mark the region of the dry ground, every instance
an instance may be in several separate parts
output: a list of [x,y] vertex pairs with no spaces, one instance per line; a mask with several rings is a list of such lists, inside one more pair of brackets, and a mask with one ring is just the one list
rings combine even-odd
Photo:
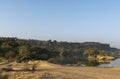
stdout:
[[[71,67],[61,66],[45,62],[42,62],[38,64],[37,65],[36,71],[32,72],[33,71],[27,71],[19,70],[6,72],[6,71],[0,73],[1,74],[7,74],[9,78],[10,79],[120,79],[120,68],[107,68],[91,67]],[[17,64],[13,63],[15,64],[11,67],[20,67],[20,64]],[[22,64],[22,67],[25,67],[26,65],[27,64]],[[48,77],[50,78],[47,78]]]

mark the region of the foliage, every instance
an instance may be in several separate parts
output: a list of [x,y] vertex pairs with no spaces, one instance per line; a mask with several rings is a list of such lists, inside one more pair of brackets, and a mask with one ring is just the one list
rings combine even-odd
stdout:
[[4,75],[0,74],[0,79],[8,79],[8,75]]
[[3,57],[7,59],[14,59],[20,62],[26,60],[32,60],[30,59],[37,60],[47,60],[47,61],[59,64],[76,64],[82,61],[86,61],[86,59],[87,57],[83,55],[88,55],[96,57],[96,55],[100,54],[101,55],[109,55],[120,56],[120,50],[119,50],[115,48],[111,48],[109,44],[104,44],[96,42],[90,42],[80,43],[64,42],[58,42],[55,40],[51,41],[53,40],[44,41],[29,39],[28,40],[24,39],[12,38],[6,37],[8,38],[2,37],[0,39],[0,57]]
[[19,55],[21,58],[21,60],[31,59],[30,58],[29,46],[25,45],[24,46],[20,46],[18,49]]
[[96,60],[91,60],[93,61],[89,61],[85,63],[85,65],[90,66],[98,66],[100,63]]
[[84,50],[86,51],[82,54],[92,56],[96,57],[99,53],[99,51],[93,48],[88,48],[90,49]]

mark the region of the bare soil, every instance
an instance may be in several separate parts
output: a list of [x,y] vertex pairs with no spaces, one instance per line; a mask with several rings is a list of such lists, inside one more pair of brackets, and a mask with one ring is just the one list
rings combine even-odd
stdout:
[[62,66],[58,65],[45,62],[41,62],[38,64],[37,65],[35,69],[35,71],[24,69],[27,68],[31,69],[30,68],[31,65],[27,65],[24,63],[19,64],[15,63],[10,64],[12,65],[11,67],[15,70],[9,71],[1,71],[0,74],[2,75],[6,74],[8,75],[8,79],[120,79],[120,68],[108,68],[92,67],[74,67]]

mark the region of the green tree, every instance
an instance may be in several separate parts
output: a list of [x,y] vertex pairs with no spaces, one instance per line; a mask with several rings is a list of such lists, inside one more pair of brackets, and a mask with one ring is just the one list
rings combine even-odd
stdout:
[[90,49],[85,50],[83,54],[85,55],[92,56],[96,57],[99,53],[99,51],[93,48],[88,48]]
[[2,48],[0,48],[0,57],[3,57],[4,55],[4,51],[3,53]]
[[9,42],[6,41],[2,43],[1,48],[4,48],[11,49],[12,47]]
[[24,46],[20,46],[19,49],[19,55],[21,60],[23,60],[30,59],[30,55],[29,46],[27,45],[22,45]]
[[99,55],[104,56],[105,55],[105,51],[99,51]]
[[11,59],[15,58],[16,54],[14,51],[9,51],[9,52],[5,54],[5,56],[7,59]]

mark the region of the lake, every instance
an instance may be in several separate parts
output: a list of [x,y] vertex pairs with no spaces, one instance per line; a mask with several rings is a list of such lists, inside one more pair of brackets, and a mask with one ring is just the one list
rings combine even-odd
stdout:
[[106,64],[107,63],[99,65],[99,67],[120,67],[120,58],[117,58],[117,59],[111,62]]

